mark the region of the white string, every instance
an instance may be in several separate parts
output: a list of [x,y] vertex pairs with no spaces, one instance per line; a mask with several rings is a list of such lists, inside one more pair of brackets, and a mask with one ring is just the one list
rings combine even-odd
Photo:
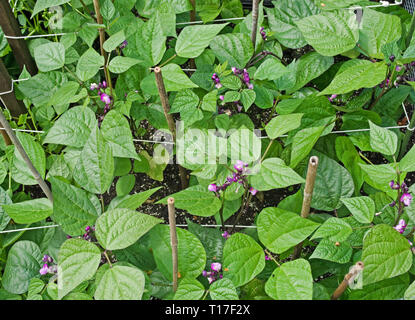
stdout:
[[28,80],[31,78],[25,78],[23,79],[18,79],[16,80],[12,79],[11,84],[11,89],[8,91],[4,92],[0,92],[0,96],[3,95],[5,95],[13,92],[14,90],[14,83],[17,82]]
[[50,228],[59,227],[59,225],[47,225],[49,226],[45,226],[33,227],[20,229],[6,230],[0,232],[0,234],[7,233],[17,232],[30,230],[43,229]]
[[73,34],[71,33],[57,33],[55,34],[37,35],[18,36],[12,36],[4,35],[5,38],[10,39],[21,39],[36,38],[51,37],[56,36],[60,36],[69,34]]

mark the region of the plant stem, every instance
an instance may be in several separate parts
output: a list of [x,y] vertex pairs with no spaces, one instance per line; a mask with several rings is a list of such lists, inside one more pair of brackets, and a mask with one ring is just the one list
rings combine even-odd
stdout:
[[[249,191],[247,187],[245,191],[243,205],[237,216],[233,225],[232,230],[231,232],[233,233],[237,224],[239,221],[240,217],[241,217],[243,212],[247,209],[252,197],[252,195]],[[248,194],[249,192],[249,196]]]
[[105,249],[103,252],[105,257],[106,257],[107,260],[110,267],[111,268],[112,268],[112,264],[110,260],[106,251]]
[[272,259],[277,265],[278,267],[282,266],[280,264],[272,255],[268,250],[269,249],[265,249],[266,254],[267,252],[268,257]]
[[160,68],[167,64],[175,58],[177,57],[177,54],[175,54],[169,58],[163,63],[159,66]]
[[175,211],[174,202],[174,198],[170,197],[167,201],[168,207],[168,211],[170,231],[170,235],[172,251],[173,285],[173,292],[176,292],[178,284],[178,255],[177,248],[178,242],[177,238],[176,225]]
[[222,226],[223,231],[225,227],[224,226],[224,219],[223,215],[224,205],[225,197],[223,193],[222,198],[222,203],[221,208],[219,212]]

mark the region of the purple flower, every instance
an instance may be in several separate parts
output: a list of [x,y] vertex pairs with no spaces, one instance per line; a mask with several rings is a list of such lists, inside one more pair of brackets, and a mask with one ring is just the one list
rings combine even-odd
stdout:
[[399,183],[398,183],[393,180],[391,180],[389,184],[390,186],[393,190],[397,190],[401,188],[400,187]]
[[219,82],[220,83],[216,83],[215,86],[218,90],[219,89],[223,87],[223,85]]
[[87,232],[91,231],[91,227],[89,226],[88,225],[85,229],[86,233]]
[[218,191],[216,190],[218,189],[216,184],[211,184],[208,186],[208,190],[214,192]]
[[102,88],[105,88],[103,89],[107,88],[107,84],[106,81],[103,81],[102,84],[100,84]]
[[105,103],[107,105],[111,103],[111,99],[109,95],[105,93],[102,93],[100,96],[101,101]]
[[333,94],[332,96],[328,98],[330,102],[334,102],[333,101],[337,96],[337,94]]
[[395,69],[398,73],[399,72],[402,70],[402,66],[398,65],[397,65]]
[[128,44],[128,41],[126,40],[124,40],[119,47],[120,49],[124,49]]
[[392,227],[400,233],[403,234],[407,226],[407,225],[404,219],[401,219],[398,224],[394,227]]
[[46,254],[43,256],[43,257],[42,261],[47,263],[51,263],[53,262],[53,258]]
[[222,102],[224,99],[224,95],[220,95],[219,98]]
[[396,203],[397,202],[393,201],[389,204],[390,207],[394,207],[396,204]]
[[404,193],[401,197],[400,200],[405,206],[409,206],[411,203],[412,199],[412,195],[408,193]]
[[49,272],[49,268],[46,262],[41,269],[39,271],[40,274],[43,275],[47,274]]
[[260,33],[264,41],[268,40],[267,39],[266,32],[264,31],[264,27],[261,27],[260,29]]
[[216,263],[212,263],[211,266],[211,270],[216,272],[220,272],[220,271],[222,267],[221,263],[215,262]]
[[249,191],[254,197],[258,191],[259,190],[257,190],[252,187],[250,187]]
[[239,160],[237,160],[234,166],[234,169],[241,172],[241,170],[242,172],[245,166],[246,168],[246,164],[243,161]]
[[225,230],[223,234],[222,232],[222,237],[225,237],[223,238],[228,239],[230,236],[228,232],[226,231]]
[[90,90],[92,91],[99,88],[99,87],[96,83],[92,83],[90,86]]
[[267,260],[267,261],[272,259],[267,255],[265,255],[265,260]]
[[394,62],[395,58],[394,54],[393,56],[392,54],[389,58],[390,61],[393,62]]
[[202,276],[206,277],[208,274],[208,273],[205,269],[204,271],[203,269]]
[[207,278],[209,283],[210,284],[216,280],[216,278],[212,276],[208,276]]

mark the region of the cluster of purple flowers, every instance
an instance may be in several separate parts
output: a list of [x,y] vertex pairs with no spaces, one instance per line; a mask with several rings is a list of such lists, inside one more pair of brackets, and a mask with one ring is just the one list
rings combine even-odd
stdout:
[[95,233],[95,227],[93,226],[87,226],[85,229],[86,232],[84,233],[83,238],[84,239],[88,241],[90,241],[92,239],[92,235],[94,231]]
[[401,234],[403,234],[407,226],[407,225],[404,219],[401,219],[398,224],[394,227],[393,228]]
[[106,81],[102,81],[104,82],[98,84],[94,83],[93,82],[90,86],[90,91],[98,90],[98,94],[101,100],[105,105],[104,109],[104,113],[99,117],[98,121],[99,127],[102,122],[106,113],[110,110],[110,106],[112,101],[112,97],[105,93],[103,90],[107,88],[107,84]]
[[[240,160],[237,160],[233,168],[237,171],[235,173],[234,171],[232,176],[228,176],[226,180],[223,185],[219,186],[215,183],[211,184],[208,186],[208,190],[217,193],[220,191],[224,191],[234,182],[242,184],[247,183],[246,178],[246,174],[250,171],[247,169],[248,165],[248,164]],[[259,191],[255,189],[251,187],[250,187],[249,192],[253,195],[254,195]]]
[[212,78],[213,82],[214,80],[215,86],[218,90],[219,89],[223,87],[223,86],[220,81],[219,76],[215,73],[213,73]]
[[264,32],[264,27],[261,27],[260,29],[260,33],[264,41],[268,40],[267,39],[267,36],[265,30]]
[[[400,199],[400,203],[401,201],[406,207],[410,206],[411,203],[413,198],[411,194],[409,193],[409,189],[404,181],[401,185],[393,180],[388,184],[390,185],[391,189],[395,190],[399,190],[399,188],[402,192],[402,195]],[[389,205],[393,206],[397,203],[393,202]]]
[[216,262],[211,264],[211,271],[209,271],[203,270],[202,274],[205,278],[206,276],[209,283],[210,284],[215,281],[223,278],[223,276],[220,272],[222,268],[222,267],[221,263]]
[[236,75],[238,76],[242,75],[242,79],[245,84],[248,88],[249,89],[253,89],[253,85],[250,81],[250,77],[249,74],[246,69],[244,69],[242,70],[235,67],[232,67],[232,72]]
[[45,262],[39,272],[41,275],[45,275],[49,273],[51,273],[53,274],[57,272],[57,265],[55,264],[49,266],[48,264],[52,264],[54,260],[53,259],[53,258],[48,255],[44,255],[42,261]]

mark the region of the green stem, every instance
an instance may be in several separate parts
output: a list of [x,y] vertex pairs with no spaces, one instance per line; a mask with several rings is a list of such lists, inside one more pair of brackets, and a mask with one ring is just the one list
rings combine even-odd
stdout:
[[163,63],[159,66],[161,68],[162,67],[171,61],[178,56],[176,55],[178,54],[175,54],[169,58]]

